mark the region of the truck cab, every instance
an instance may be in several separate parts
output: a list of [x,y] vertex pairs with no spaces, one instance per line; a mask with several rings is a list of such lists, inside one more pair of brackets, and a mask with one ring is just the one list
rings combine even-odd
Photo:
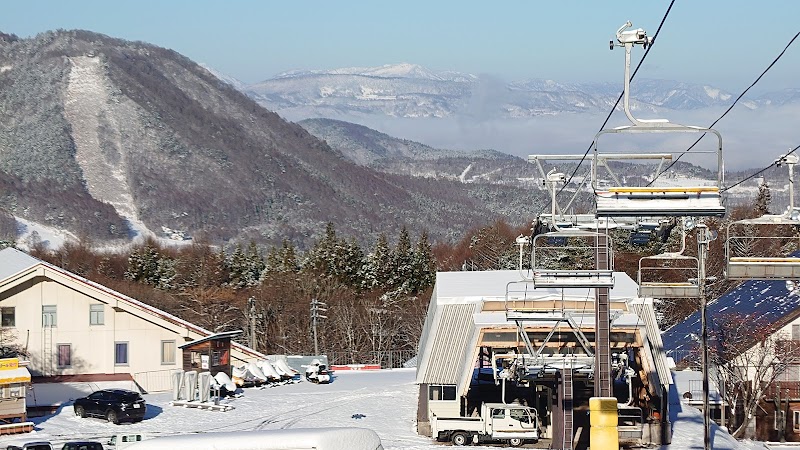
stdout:
[[536,443],[539,438],[539,420],[535,408],[515,404],[493,403],[483,403],[481,407],[481,417],[455,417],[451,418],[434,416],[431,423],[434,436],[441,441],[452,441],[454,445],[463,445],[493,442],[504,442],[511,446],[520,446],[527,442]]

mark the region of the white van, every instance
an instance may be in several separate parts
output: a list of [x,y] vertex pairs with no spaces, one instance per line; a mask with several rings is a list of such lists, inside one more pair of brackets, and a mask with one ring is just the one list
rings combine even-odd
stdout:
[[146,440],[131,446],[129,450],[167,449],[174,450],[288,450],[383,450],[380,438],[374,431],[368,429],[347,427],[348,428],[314,428],[259,431],[217,432],[172,436]]

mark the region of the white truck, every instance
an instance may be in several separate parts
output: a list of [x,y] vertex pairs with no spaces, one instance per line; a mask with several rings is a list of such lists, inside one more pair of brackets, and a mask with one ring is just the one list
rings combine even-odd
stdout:
[[106,448],[117,450],[122,450],[127,448],[143,440],[143,436],[141,434],[131,433],[125,434],[117,434],[112,436],[106,444],[105,443]]
[[432,435],[440,441],[451,441],[455,445],[465,445],[489,442],[504,442],[513,447],[521,446],[527,442],[536,443],[539,439],[539,422],[536,409],[516,404],[492,403],[482,403],[479,417],[455,417],[451,418],[433,416],[431,420]]

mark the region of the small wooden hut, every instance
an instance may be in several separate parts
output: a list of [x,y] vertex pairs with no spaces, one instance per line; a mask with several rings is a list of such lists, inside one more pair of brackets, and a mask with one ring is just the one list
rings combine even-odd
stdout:
[[183,357],[183,371],[210,372],[214,377],[219,371],[231,376],[231,363],[230,359],[231,345],[231,339],[244,333],[241,330],[219,333],[189,342],[179,347],[182,351]]

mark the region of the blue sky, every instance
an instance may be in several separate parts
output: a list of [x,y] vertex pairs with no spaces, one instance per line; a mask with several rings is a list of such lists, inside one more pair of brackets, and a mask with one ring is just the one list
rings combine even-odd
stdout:
[[[454,70],[506,79],[547,78],[563,81],[617,81],[622,75],[622,51],[609,52],[607,42],[626,19],[654,34],[669,2],[662,0],[632,2],[560,1],[507,1],[503,2],[406,0],[401,2],[363,1],[208,1],[204,0],[44,1],[5,2],[0,17],[0,31],[26,37],[51,29],[85,29],[125,39],[145,41],[174,50],[248,83],[259,81],[286,70],[378,65],[403,62],[420,64],[434,70]],[[711,84],[737,93],[749,84],[799,30],[800,1],[677,0],[641,76]],[[761,91],[800,86],[800,41],[759,85]]]

